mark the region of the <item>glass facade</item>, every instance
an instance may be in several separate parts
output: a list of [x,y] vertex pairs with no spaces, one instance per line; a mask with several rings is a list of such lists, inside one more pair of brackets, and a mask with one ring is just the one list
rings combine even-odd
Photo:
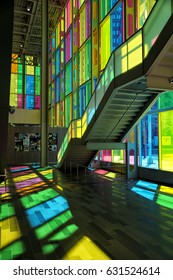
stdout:
[[16,54],[12,54],[11,72],[10,93],[10,106],[15,106],[16,108],[23,109],[40,109],[40,66],[34,63],[34,57],[24,55],[20,56]]
[[[66,5],[60,16],[49,43],[49,90],[48,94],[49,126],[54,127],[56,126],[69,128],[64,140],[58,156],[60,161],[71,138],[81,138],[85,132],[111,81],[117,76],[140,64],[154,44],[165,21],[164,15],[168,10],[166,4],[162,10],[163,16],[159,20],[156,11],[153,12],[153,16],[158,24],[151,30],[150,18],[146,21],[157,0],[139,0],[135,1],[115,0],[108,1],[96,0],[68,0]],[[158,100],[140,122],[138,126],[139,154],[139,166],[147,168],[159,169],[169,171],[173,171],[173,166],[171,162],[173,155],[173,105],[172,92],[166,92],[160,96]],[[10,98],[10,105],[18,108],[29,109],[40,109],[40,65],[34,65],[34,57],[20,56],[12,54]],[[102,150],[100,153],[100,160],[104,162],[124,164],[126,160],[126,152],[123,150]],[[129,153],[130,165],[134,165],[134,151],[130,149]]]

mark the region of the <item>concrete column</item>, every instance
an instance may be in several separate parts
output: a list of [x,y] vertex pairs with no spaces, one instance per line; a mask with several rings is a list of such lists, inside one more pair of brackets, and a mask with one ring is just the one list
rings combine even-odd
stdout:
[[48,0],[44,0],[43,2],[42,0],[42,51],[41,70],[41,166],[44,167],[48,165]]
[[7,164],[7,151],[8,131],[8,124],[9,106],[10,84],[11,65],[12,43],[13,21],[14,0],[10,0],[8,1],[2,1],[0,9],[0,34],[1,38],[0,47],[0,173],[4,173],[4,169]]

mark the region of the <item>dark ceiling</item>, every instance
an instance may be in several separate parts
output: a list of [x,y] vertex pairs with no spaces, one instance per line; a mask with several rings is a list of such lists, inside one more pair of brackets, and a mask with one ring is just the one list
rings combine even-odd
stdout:
[[[13,32],[13,44],[12,49],[13,53],[20,54],[24,54],[36,57],[40,57],[41,53],[41,9],[43,0],[14,0],[14,9]],[[48,0],[49,8],[48,12],[49,16],[49,35],[56,25],[59,16],[67,1],[68,0]]]

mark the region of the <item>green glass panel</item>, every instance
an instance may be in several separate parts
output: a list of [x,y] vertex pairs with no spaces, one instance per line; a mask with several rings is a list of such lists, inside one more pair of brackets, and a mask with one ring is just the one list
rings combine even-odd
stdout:
[[163,170],[169,171],[173,171],[173,166],[172,162],[173,156],[173,112],[172,110],[170,111],[159,113],[159,131],[160,139],[159,143],[160,163],[160,168]]
[[36,76],[35,79],[35,93],[36,95],[40,95],[40,77]]
[[86,86],[86,108],[90,100],[91,96],[91,81],[87,83]]
[[162,94],[159,98],[159,103],[158,101],[159,109],[168,108],[169,108],[173,106],[173,91],[169,92],[166,92]]
[[22,93],[22,75],[18,75],[18,87],[17,91],[18,93]]
[[73,92],[73,119],[77,119],[79,117],[78,110],[78,92]]
[[65,102],[65,125],[67,128],[71,120],[71,96],[67,96],[69,97],[66,97]]
[[100,20],[102,20],[107,14],[111,8],[111,1],[109,0],[104,0],[106,1],[101,0],[100,1],[99,6],[100,4],[99,8],[100,6]]
[[23,71],[22,72],[23,67],[22,64],[18,64],[18,73],[22,73]]
[[66,67],[66,72],[65,76],[66,74],[65,81],[65,95],[68,95],[72,90],[72,65],[70,62]]

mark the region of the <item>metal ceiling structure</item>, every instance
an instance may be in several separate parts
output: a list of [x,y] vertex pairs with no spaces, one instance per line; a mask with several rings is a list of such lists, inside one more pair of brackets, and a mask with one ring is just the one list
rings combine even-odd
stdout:
[[[37,60],[41,55],[41,46],[42,42],[41,33],[41,14],[42,2],[46,0],[14,0],[14,9],[13,32],[13,39],[12,52],[19,55],[26,54],[26,55],[35,57]],[[67,1],[68,0],[48,0],[49,9],[48,7],[49,27],[49,36],[55,27],[59,17]]]

